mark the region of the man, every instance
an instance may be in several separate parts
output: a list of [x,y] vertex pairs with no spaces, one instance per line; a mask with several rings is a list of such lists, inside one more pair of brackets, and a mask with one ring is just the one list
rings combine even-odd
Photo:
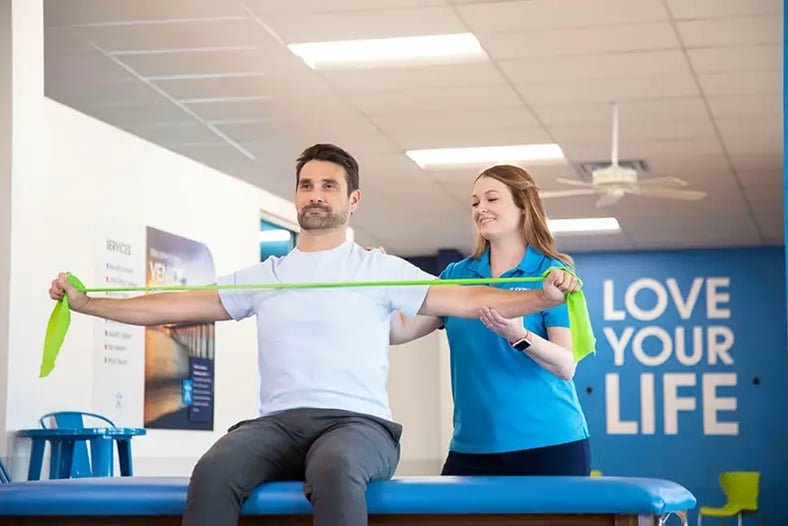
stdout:
[[[277,480],[304,480],[304,494],[312,504],[315,526],[363,526],[367,524],[366,489],[370,481],[391,478],[399,462],[400,425],[392,421],[386,389],[390,319],[393,312],[477,318],[482,307],[490,306],[509,318],[545,310],[565,302],[565,294],[578,289],[578,281],[568,273],[556,272],[548,276],[541,291],[512,291],[483,286],[407,286],[274,290],[241,288],[154,294],[125,299],[89,298],[71,287],[62,273],[52,284],[49,295],[56,300],[67,294],[73,311],[138,325],[229,320],[257,316],[260,378],[260,417],[235,424],[196,464],[190,481],[183,525],[235,526],[244,500],[262,482]],[[345,240],[349,217],[358,207],[360,199],[358,166],[353,157],[335,145],[318,144],[305,150],[297,161],[295,202],[300,230],[297,247],[284,257],[272,258],[219,279],[220,284],[436,279],[404,260]]]

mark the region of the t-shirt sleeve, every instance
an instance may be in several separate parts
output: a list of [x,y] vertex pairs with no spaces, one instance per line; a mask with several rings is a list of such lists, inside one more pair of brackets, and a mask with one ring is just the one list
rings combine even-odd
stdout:
[[[234,320],[239,321],[255,314],[255,307],[256,299],[261,289],[224,289],[220,288],[218,292],[221,301],[225,309]],[[217,285],[224,286],[245,285],[270,282],[267,262],[265,262],[239,270],[235,272],[221,276],[217,280]]]
[[[429,289],[429,285],[408,285],[399,287],[395,286],[385,287],[384,292],[392,312],[399,311],[410,317],[415,316],[421,308]],[[421,269],[415,265],[399,257],[388,255],[382,255],[381,259],[387,279],[402,281],[413,281],[436,280],[437,277]]]

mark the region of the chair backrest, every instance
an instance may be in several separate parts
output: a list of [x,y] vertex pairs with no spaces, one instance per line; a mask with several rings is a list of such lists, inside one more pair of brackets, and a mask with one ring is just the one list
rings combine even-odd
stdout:
[[2,461],[1,459],[0,461],[0,484],[4,483],[8,483],[12,481],[9,474],[5,466]]
[[92,425],[86,426],[86,419],[94,418],[105,423],[110,427],[116,427],[114,423],[109,419],[101,415],[89,412],[75,411],[59,411],[46,414],[39,419],[39,423],[42,428],[48,428],[47,421],[51,419],[54,420],[56,428],[74,428],[97,427]]
[[[48,428],[47,422],[54,420],[54,427],[59,429],[68,428],[78,429],[98,427],[94,425],[86,425],[86,420],[95,419],[101,422],[108,424],[108,427],[116,427],[112,421],[104,416],[89,412],[75,411],[59,411],[46,414],[39,419],[39,423],[42,428]],[[71,474],[71,478],[87,477],[91,476],[92,472],[90,460],[88,453],[88,448],[85,441],[77,441],[74,445]]]
[[722,472],[719,479],[720,487],[728,499],[728,503],[742,510],[754,511],[758,510],[760,472],[750,472],[741,471],[737,472]]

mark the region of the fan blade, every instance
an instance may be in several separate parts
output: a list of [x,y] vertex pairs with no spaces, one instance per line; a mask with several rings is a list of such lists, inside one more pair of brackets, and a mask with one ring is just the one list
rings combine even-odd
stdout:
[[616,193],[606,193],[601,196],[597,202],[596,205],[597,208],[602,208],[610,206],[617,203],[624,195],[623,191]]
[[574,179],[569,179],[558,177],[555,181],[564,184],[574,186],[579,186],[591,188],[594,186],[591,183]]
[[580,196],[587,195],[592,195],[596,193],[596,191],[590,188],[588,189],[566,190],[539,192],[540,197],[544,199],[562,197]]
[[662,185],[669,185],[685,187],[689,185],[687,182],[679,178],[670,176],[663,177],[654,177],[642,179],[638,181],[639,186]]
[[649,187],[645,188],[641,188],[633,192],[635,194],[650,197],[686,200],[699,200],[705,198],[707,194],[705,191],[693,190],[685,190],[669,188],[655,187]]

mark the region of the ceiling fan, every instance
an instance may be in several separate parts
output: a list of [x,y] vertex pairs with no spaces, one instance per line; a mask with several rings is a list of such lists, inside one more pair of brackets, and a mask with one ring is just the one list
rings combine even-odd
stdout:
[[705,191],[682,189],[689,184],[681,179],[674,177],[656,177],[639,180],[637,170],[619,164],[618,151],[618,106],[613,104],[613,135],[611,165],[592,171],[592,182],[561,178],[555,180],[563,184],[583,188],[540,192],[541,198],[550,198],[602,194],[595,205],[600,208],[615,204],[627,194],[631,194],[659,198],[686,200],[702,200],[706,195]]

